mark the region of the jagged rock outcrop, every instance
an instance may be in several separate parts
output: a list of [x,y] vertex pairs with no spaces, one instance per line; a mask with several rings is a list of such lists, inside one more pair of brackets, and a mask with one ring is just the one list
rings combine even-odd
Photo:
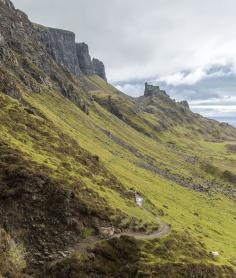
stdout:
[[92,61],[95,74],[96,74],[106,81],[107,81],[105,69],[105,67],[102,61],[99,60],[95,58],[93,58],[93,61]]
[[95,58],[92,61],[89,51],[89,46],[85,43],[75,43],[75,34],[69,31],[35,25],[36,29],[38,30],[43,43],[46,47],[48,52],[54,59],[57,63],[63,66],[71,72],[77,76],[79,76],[83,74],[87,75],[91,75],[96,74],[102,78],[107,81],[104,64],[99,60]]
[[[190,110],[189,103],[185,100],[177,102],[176,101],[176,100],[170,98],[170,96],[163,90],[161,90],[159,86],[151,85],[146,82],[145,85],[144,98],[153,97],[155,96],[156,97],[161,101],[161,100],[167,102],[173,107],[177,106],[175,105],[181,106],[182,110],[181,111],[184,109],[185,110]],[[156,108],[154,104],[154,107],[152,102],[152,107],[148,106],[145,111],[147,112],[155,113]],[[149,104],[150,106],[150,103]],[[147,110],[148,108],[148,111]]]
[[66,68],[71,72],[77,76],[80,76],[82,73],[79,65],[79,61],[77,55],[75,40],[75,35],[73,32],[57,29],[40,26],[37,26],[38,29],[40,33],[42,40],[42,41],[45,45],[50,55],[54,58],[56,62],[60,64]]
[[4,48],[5,52],[15,50],[19,52],[22,50],[26,50],[24,48],[29,38],[33,39],[34,35],[34,31],[31,23],[28,19],[27,15],[21,11],[14,8],[14,6],[11,1],[5,0],[0,0],[0,28],[1,32],[0,37],[0,46]]
[[14,7],[13,3],[9,0],[0,0],[0,4],[3,4],[7,6],[8,8],[13,9],[14,9]]
[[79,62],[80,68],[83,73],[87,75],[93,75],[95,71],[94,70],[92,61],[90,55],[88,45],[85,43],[76,43],[76,47],[77,55]]
[[190,107],[189,108],[189,104],[185,99],[184,101],[180,101],[179,104],[183,106],[185,108],[189,109]]
[[147,97],[156,95],[163,94],[167,95],[165,91],[161,90],[159,86],[155,86],[151,85],[146,82],[145,85],[145,87],[144,96]]

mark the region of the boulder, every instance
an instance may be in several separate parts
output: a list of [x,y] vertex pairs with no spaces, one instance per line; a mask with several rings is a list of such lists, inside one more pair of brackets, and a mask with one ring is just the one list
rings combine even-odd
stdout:
[[107,238],[111,238],[114,234],[115,230],[114,227],[101,227],[99,230],[100,237],[105,239]]

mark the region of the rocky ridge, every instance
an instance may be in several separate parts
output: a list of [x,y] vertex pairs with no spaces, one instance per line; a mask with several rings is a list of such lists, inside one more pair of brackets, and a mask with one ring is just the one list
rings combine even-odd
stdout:
[[93,61],[91,59],[88,45],[85,43],[76,43],[75,37],[75,33],[68,31],[36,25],[35,26],[38,31],[42,41],[46,48],[48,52],[53,58],[56,62],[63,66],[75,75],[80,76],[84,74],[87,75],[92,75],[97,74],[106,81],[106,76],[104,63],[99,60],[94,58]]
[[165,91],[161,90],[159,86],[155,86],[151,85],[146,82],[145,84],[145,88],[144,95],[145,97],[154,96],[159,94],[163,94],[166,95]]

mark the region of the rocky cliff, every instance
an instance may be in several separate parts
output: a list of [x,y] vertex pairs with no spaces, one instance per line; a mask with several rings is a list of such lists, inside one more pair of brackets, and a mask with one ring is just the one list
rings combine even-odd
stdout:
[[0,4],[3,4],[7,7],[11,9],[14,9],[14,7],[13,3],[9,0],[0,0]]
[[147,83],[145,83],[145,88],[144,95],[145,97],[157,95],[164,94],[166,95],[165,91],[161,90],[159,86],[154,86]]
[[105,69],[105,67],[102,61],[99,60],[95,58],[93,58],[93,62],[92,60],[93,66],[95,73],[96,74],[106,81],[107,81]]
[[76,47],[77,55],[79,62],[80,68],[83,73],[87,75],[92,75],[96,72],[94,70],[92,61],[90,55],[88,45],[85,43],[76,43]]
[[40,33],[42,40],[46,47],[50,55],[54,58],[56,62],[60,64],[77,76],[81,75],[82,73],[80,68],[78,59],[77,54],[75,40],[75,34],[72,32],[51,28],[41,27],[41,26],[37,29],[41,32]]
[[[153,97],[158,97],[160,101],[160,99],[165,100],[165,101],[170,103],[172,107],[177,104],[184,108],[189,110],[190,107],[189,106],[188,102],[185,100],[178,102],[177,102],[173,99],[171,99],[169,95],[163,90],[161,90],[159,86],[153,85],[151,85],[146,82],[145,84],[144,97],[144,98]],[[141,98],[142,100],[142,97]],[[152,101],[153,103],[153,100]]]
[[73,32],[57,29],[51,28],[35,25],[35,26],[39,32],[41,39],[43,43],[46,47],[49,54],[53,57],[56,62],[60,64],[66,68],[71,72],[77,76],[79,76],[83,74],[87,75],[91,75],[96,74],[105,80],[107,80],[106,78],[105,67],[103,63],[97,59],[90,60],[91,58],[88,45],[85,43],[76,43],[75,39],[75,35]]

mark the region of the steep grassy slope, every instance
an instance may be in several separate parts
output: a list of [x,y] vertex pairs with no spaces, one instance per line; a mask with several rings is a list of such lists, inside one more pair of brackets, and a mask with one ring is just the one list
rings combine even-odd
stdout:
[[125,199],[123,186],[116,177],[108,172],[99,161],[98,157],[92,155],[82,149],[75,140],[69,137],[43,118],[30,113],[21,105],[8,97],[1,95],[1,108],[0,117],[1,121],[0,148],[1,159],[0,166],[0,197],[1,201],[0,212],[1,216],[0,225],[12,236],[26,248],[28,255],[28,262],[33,269],[40,264],[38,256],[42,262],[49,259],[56,258],[59,251],[65,250],[79,240],[86,234],[96,232],[102,226],[113,223],[117,227],[128,226],[131,219],[115,207],[111,207],[108,202],[89,187],[90,184],[113,195],[117,195],[126,205],[134,203],[129,198]]
[[49,277],[59,277],[64,278],[69,277],[73,278],[78,277],[78,273],[83,277],[161,277],[161,278],[170,277],[182,278],[185,277],[235,277],[233,270],[228,266],[221,267],[213,264],[202,243],[193,243],[192,239],[188,236],[181,236],[174,234],[175,236],[160,240],[155,240],[148,242],[138,242],[133,239],[128,237],[124,237],[118,240],[114,239],[105,242],[101,242],[91,249],[91,253],[86,257],[77,255],[51,265],[46,272]]
[[[0,263],[6,262],[7,267],[0,269],[3,276],[8,272],[16,274],[17,262],[21,264],[18,270],[34,276],[39,273],[46,277],[81,277],[96,272],[102,277],[113,277],[114,269],[121,269],[119,278],[130,272],[130,277],[158,275],[162,277],[188,277],[196,273],[197,277],[234,277],[233,269],[236,265],[236,212],[235,208],[236,160],[236,130],[228,125],[209,120],[192,113],[185,104],[175,102],[159,89],[153,94],[134,99],[120,92],[97,76],[83,76],[76,78],[53,60],[39,40],[37,32],[24,14],[0,3],[1,28],[4,38],[1,42],[0,53],[0,215],[1,240],[6,251]],[[158,228],[164,221],[172,226],[171,234],[166,238],[140,242],[129,238],[115,239],[98,243],[91,251],[92,264],[87,255],[76,254],[71,257],[68,251],[83,239],[98,233],[101,226],[114,226],[117,233],[125,230],[149,232]],[[144,207],[139,207],[135,202],[134,191],[138,191],[144,199]],[[209,256],[209,251],[217,251],[221,254],[217,260]],[[46,273],[41,274],[47,262],[51,262]],[[134,256],[129,256],[128,248],[132,249]],[[68,258],[58,262],[63,256]],[[69,275],[64,269],[71,270]]]
[[[94,102],[89,116],[84,114],[72,103],[68,102],[66,106],[60,95],[38,95],[36,96],[28,96],[27,99],[35,108],[39,109],[57,125],[61,127],[84,147],[99,156],[107,168],[119,178],[127,189],[134,188],[145,197],[145,207],[159,215],[159,219],[163,219],[172,224],[175,230],[188,232],[199,240],[206,242],[209,250],[221,250],[222,255],[220,260],[225,263],[233,262],[235,258],[235,202],[222,194],[217,192],[229,185],[215,175],[206,173],[205,165],[211,155],[211,163],[214,163],[214,154],[217,162],[219,154],[211,151],[213,147],[218,147],[219,143],[209,143],[204,141],[204,137],[197,139],[182,137],[175,131],[160,134],[160,140],[157,141],[141,134],[110,114]],[[151,169],[141,166],[144,161],[173,172],[180,173],[184,179],[192,181],[204,181],[210,184],[208,191],[201,192],[187,189],[178,185],[175,181],[154,173]],[[91,187],[107,199],[111,205],[118,207],[127,213],[155,220],[151,214],[134,206],[126,207],[123,202],[114,195],[100,190],[94,186]],[[234,156],[225,150],[221,152],[224,168],[227,162],[235,163]],[[169,145],[167,140],[175,140],[175,147]],[[196,157],[196,163],[191,161],[191,157]]]
[[[82,184],[76,191],[88,208],[95,204],[96,215],[122,228],[118,215],[127,215],[124,219],[124,224],[129,223],[128,216],[139,219],[137,228],[151,221],[155,225],[164,220],[172,225],[173,230],[190,234],[194,240],[204,242],[207,250],[219,250],[221,254],[218,262],[230,265],[234,264],[235,256],[235,202],[226,194],[217,193],[226,184],[213,173],[207,174],[203,166],[208,162],[208,156],[211,156],[211,164],[225,165],[235,163],[235,157],[220,143],[206,142],[203,138],[195,140],[180,136],[173,131],[160,134],[158,141],[142,134],[135,130],[94,102],[90,106],[90,115],[83,113],[81,109],[58,93],[45,91],[40,94],[24,94],[25,103],[22,107],[17,102],[7,97],[1,96],[1,140],[15,149],[20,149],[31,163],[35,169],[43,167],[52,178],[63,179],[62,186],[74,192],[75,184]],[[210,180],[214,179],[219,185],[202,192],[191,190],[177,184],[172,176],[168,177],[154,172],[153,167],[181,173],[183,179]],[[80,152],[80,146],[99,156],[104,166],[120,180],[118,186],[114,188],[116,181],[108,182],[93,175],[97,173],[102,176],[101,167],[96,172],[97,157],[90,157],[83,151],[80,159],[74,160]],[[146,210],[136,206],[132,197],[127,193],[130,188],[134,188],[144,196]],[[97,229],[93,221],[89,222],[84,226]],[[98,210],[102,203],[106,204],[106,211]],[[91,166],[84,156],[94,161]],[[152,165],[152,167],[144,167],[143,162]],[[167,142],[175,140],[175,146]],[[90,194],[89,189],[95,197],[88,198]],[[196,162],[192,162],[192,157],[197,157]],[[219,157],[224,158],[223,162],[219,162]],[[112,218],[112,210],[116,216]],[[118,216],[118,222],[114,221]],[[199,155],[200,150],[203,155]],[[98,200],[94,203],[94,198]]]

